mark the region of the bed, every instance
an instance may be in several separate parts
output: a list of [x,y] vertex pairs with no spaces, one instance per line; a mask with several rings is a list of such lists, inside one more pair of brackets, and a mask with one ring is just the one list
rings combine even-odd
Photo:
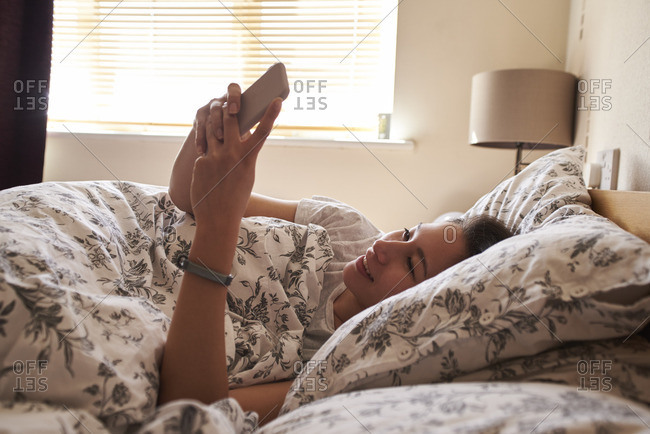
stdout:
[[[243,412],[232,398],[208,405],[181,399],[156,408],[159,363],[182,273],[175,264],[178,256],[188,252],[195,228],[192,219],[174,207],[164,187],[114,181],[46,183],[0,191],[0,428],[7,432],[310,432],[650,432],[650,343],[647,337],[650,305],[650,236],[644,219],[650,212],[649,193],[623,194],[587,191],[582,180],[583,148],[573,147],[547,154],[479,199],[465,215],[490,214],[500,219],[517,235],[358,315],[342,325],[309,362],[300,360],[301,313],[314,307],[298,290],[288,295],[278,282],[309,282],[325,266],[327,255],[321,228],[259,218],[243,219],[234,266],[245,268],[248,255],[265,256],[275,265],[270,279],[255,278],[268,270],[264,264],[233,292],[229,305],[234,314],[226,317],[231,385],[239,386],[296,377],[278,418],[264,426],[264,415]],[[265,306],[264,320],[252,321],[250,316],[265,290],[276,301]],[[261,358],[247,357],[253,345],[268,353]],[[282,310],[293,305],[296,318]]]

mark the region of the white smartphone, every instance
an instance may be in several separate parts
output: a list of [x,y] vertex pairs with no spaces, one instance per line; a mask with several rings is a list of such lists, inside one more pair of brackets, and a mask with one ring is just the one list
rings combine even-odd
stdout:
[[241,95],[241,106],[238,114],[239,130],[241,135],[248,131],[256,124],[260,121],[269,105],[276,97],[281,97],[284,101],[289,94],[290,90],[285,67],[283,63],[277,63],[272,66],[255,82]]

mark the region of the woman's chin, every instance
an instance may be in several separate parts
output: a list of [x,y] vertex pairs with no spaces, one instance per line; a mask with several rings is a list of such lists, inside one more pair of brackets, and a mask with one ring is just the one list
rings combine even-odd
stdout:
[[372,283],[358,272],[355,261],[353,261],[346,264],[343,270],[343,281],[347,290],[356,298],[357,302],[365,308],[369,305],[368,297],[372,291],[368,285]]

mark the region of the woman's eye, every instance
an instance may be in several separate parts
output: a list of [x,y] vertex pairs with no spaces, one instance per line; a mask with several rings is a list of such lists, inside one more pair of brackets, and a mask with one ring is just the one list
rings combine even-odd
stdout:
[[410,238],[410,233],[409,229],[405,228],[404,227],[403,239],[404,241],[408,241]]
[[411,256],[410,258],[409,256],[407,259],[407,265],[408,269],[414,280],[416,279],[413,265]]

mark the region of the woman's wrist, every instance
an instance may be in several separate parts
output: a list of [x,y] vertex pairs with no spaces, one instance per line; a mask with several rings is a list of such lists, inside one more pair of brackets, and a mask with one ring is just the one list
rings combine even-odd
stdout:
[[187,259],[224,274],[229,274],[232,268],[232,263],[234,256],[238,237],[239,225],[232,227],[227,227],[214,225],[206,226],[197,226],[197,230]]

